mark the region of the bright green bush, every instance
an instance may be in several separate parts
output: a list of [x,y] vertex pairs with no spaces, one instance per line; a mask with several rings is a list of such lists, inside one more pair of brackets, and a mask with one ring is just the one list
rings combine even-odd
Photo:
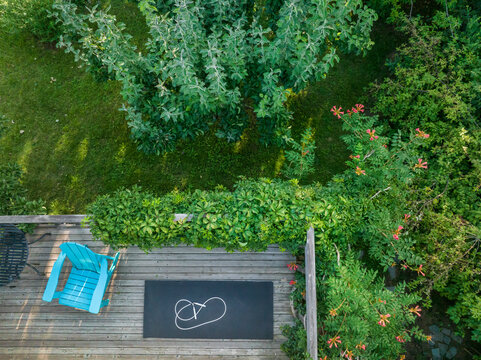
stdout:
[[365,53],[372,45],[369,35],[376,14],[362,4],[361,0],[312,1],[302,0],[265,1],[230,0],[208,1],[173,0],[162,2],[143,0],[139,2],[139,10],[145,15],[151,35],[142,53],[130,42],[131,36],[124,32],[125,25],[117,22],[115,17],[94,7],[88,14],[78,13],[76,5],[61,1],[55,5],[56,15],[66,31],[59,44],[75,55],[76,60],[84,61],[98,75],[119,80],[122,84],[122,94],[128,105],[124,107],[133,137],[142,151],[156,154],[173,149],[178,141],[202,135],[210,128],[214,128],[218,137],[231,141],[238,140],[246,127],[253,121],[258,126],[261,143],[283,143],[289,134],[288,127],[291,115],[284,105],[287,95],[292,90],[296,92],[304,88],[308,82],[322,79],[339,59],[338,53]]
[[431,135],[424,142],[429,147],[422,156],[429,164],[429,170],[412,182],[409,201],[413,216],[406,230],[412,233],[417,245],[414,251],[425,258],[426,279],[415,283],[422,286],[418,290],[429,296],[433,288],[453,302],[447,312],[461,332],[472,331],[472,338],[481,342],[481,320],[479,306],[481,300],[478,247],[480,242],[481,212],[481,131],[479,126],[481,119],[481,42],[481,20],[471,11],[459,11],[460,15],[447,17],[444,11],[440,11],[429,21],[404,19],[404,29],[410,40],[398,50],[392,76],[379,85],[372,86],[375,102],[374,110],[393,126],[393,131],[403,131],[414,128],[420,128]]
[[[301,187],[295,181],[285,182],[262,179],[260,180],[242,180],[236,184],[235,190],[231,192],[221,188],[215,191],[196,191],[192,193],[173,192],[160,197],[155,196],[136,187],[130,190],[120,190],[111,195],[101,196],[87,209],[90,214],[90,226],[93,236],[115,247],[126,247],[135,245],[146,251],[159,247],[183,243],[206,248],[223,247],[227,250],[265,250],[269,244],[278,243],[293,253],[298,253],[305,242],[305,235],[309,225],[318,223],[318,214],[324,212],[323,222],[327,223],[332,222],[326,204],[313,189]],[[174,213],[195,214],[191,222],[184,221],[174,222]]]
[[[402,30],[409,36],[409,42],[398,49],[393,75],[378,86],[372,86],[376,101],[374,111],[380,113],[393,124],[402,124],[414,128],[423,124],[431,135],[447,135],[460,124],[468,129],[473,127],[479,115],[475,110],[481,105],[481,89],[479,85],[481,74],[479,70],[481,63],[481,45],[478,40],[481,34],[481,21],[473,15],[464,19],[445,16],[443,12],[439,12],[431,23],[426,24],[417,19],[405,20]],[[456,32],[452,35],[451,31],[453,27]]]

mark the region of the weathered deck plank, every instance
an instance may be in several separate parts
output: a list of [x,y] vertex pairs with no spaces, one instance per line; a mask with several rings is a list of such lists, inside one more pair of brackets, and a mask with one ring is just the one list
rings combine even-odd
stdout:
[[[67,240],[87,244],[93,251],[112,255],[114,251],[100,242],[93,240],[88,228],[82,228],[77,225],[43,225],[38,227],[31,240],[47,232],[53,234],[30,247],[29,262],[47,275],[42,278],[27,267],[21,275],[21,279],[0,289],[0,359],[74,359],[88,357],[92,359],[188,359],[192,360],[215,359],[286,359],[279,347],[285,339],[281,333],[281,325],[293,323],[289,305],[290,281],[294,278],[285,265],[293,260],[292,256],[279,250],[276,246],[271,246],[264,253],[240,252],[227,253],[222,249],[207,250],[188,246],[183,246],[155,249],[147,255],[138,248],[123,249],[119,265],[106,294],[111,300],[111,304],[96,315],[52,303],[43,302],[41,298],[52,267],[60,252],[59,245]],[[149,279],[230,280],[270,280],[274,282],[274,340],[193,340],[171,339],[142,339],[144,281]],[[60,282],[60,286],[66,281],[64,277]]]

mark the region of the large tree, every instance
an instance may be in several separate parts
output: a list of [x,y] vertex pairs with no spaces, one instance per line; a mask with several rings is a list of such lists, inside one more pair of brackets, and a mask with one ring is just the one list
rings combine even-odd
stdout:
[[128,105],[124,107],[134,137],[141,151],[158,154],[174,148],[177,141],[203,134],[211,127],[215,127],[217,136],[233,141],[238,140],[246,127],[255,119],[259,130],[261,142],[268,143],[281,140],[287,133],[291,115],[283,105],[289,92],[302,90],[308,82],[321,80],[339,59],[338,52],[362,54],[373,44],[369,36],[376,14],[359,0],[167,0],[162,1],[141,0],[138,7],[146,19],[150,34],[143,54],[130,41],[132,37],[124,32],[125,26],[106,12],[95,8],[85,13],[79,12],[75,4],[62,0],[54,5],[56,15],[66,31],[59,44],[76,55],[77,60],[85,61],[95,73],[122,81],[122,94]]

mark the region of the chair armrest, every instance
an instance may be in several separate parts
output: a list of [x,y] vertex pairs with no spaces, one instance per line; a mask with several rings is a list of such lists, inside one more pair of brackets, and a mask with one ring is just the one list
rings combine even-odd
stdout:
[[117,264],[120,256],[120,252],[117,252],[114,258],[112,258],[113,260],[112,264],[109,270],[109,275],[111,276],[114,271],[115,271],[116,267]]
[[102,258],[101,262],[101,266],[99,279],[91,299],[91,302],[89,308],[89,312],[94,313],[98,313],[100,310],[102,301],[106,288],[108,284],[108,264],[106,259]]
[[48,302],[52,301],[53,297],[54,297],[56,288],[57,288],[59,277],[66,255],[65,253],[61,252],[61,253],[56,261],[53,266],[49,279],[42,298],[43,300]]

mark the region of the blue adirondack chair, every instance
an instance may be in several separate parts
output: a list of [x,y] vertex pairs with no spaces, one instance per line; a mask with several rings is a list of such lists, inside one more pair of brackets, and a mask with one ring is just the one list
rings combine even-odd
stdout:
[[[53,266],[52,271],[42,298],[45,301],[49,302],[58,297],[60,304],[88,311],[92,313],[98,313],[102,307],[108,305],[109,299],[102,300],[112,275],[115,270],[120,254],[118,253],[113,257],[97,254],[92,251],[86,246],[71,242],[67,242],[60,245],[61,253]],[[72,268],[67,283],[62,291],[56,291],[61,270],[66,257],[72,262]],[[111,260],[112,263],[109,269],[107,260]]]

